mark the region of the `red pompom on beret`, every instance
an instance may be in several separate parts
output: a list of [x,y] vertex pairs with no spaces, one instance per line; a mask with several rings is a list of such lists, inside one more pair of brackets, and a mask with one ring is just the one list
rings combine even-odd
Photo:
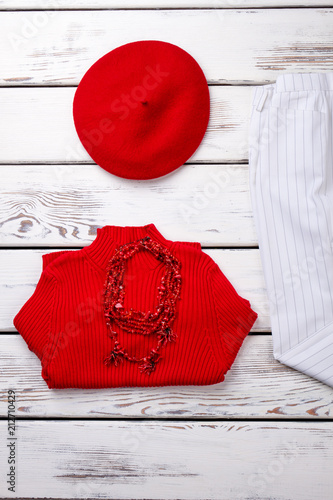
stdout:
[[116,48],[102,57],[91,66],[83,77],[75,93],[73,104],[74,124],[80,140],[90,156],[100,167],[120,177],[132,179],[148,179],[160,177],[180,167],[191,157],[198,147],[207,129],[210,109],[209,89],[204,73],[194,58],[184,50],[174,44],[153,40],[148,40],[129,43]]

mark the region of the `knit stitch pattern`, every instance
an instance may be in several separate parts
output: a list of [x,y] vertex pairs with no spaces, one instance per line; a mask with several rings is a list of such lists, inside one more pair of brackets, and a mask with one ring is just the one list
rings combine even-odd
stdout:
[[[207,385],[222,382],[233,363],[242,344],[257,318],[257,313],[253,311],[248,300],[241,297],[211,257],[202,251],[200,243],[167,240],[152,223],[145,226],[106,226],[97,230],[97,236],[91,244],[81,249],[55,252],[43,255],[43,269],[35,291],[14,318],[13,323],[29,347],[40,359],[42,368],[41,374],[50,389],[75,388],[142,387],[172,385]],[[156,369],[147,373],[140,371],[135,363],[126,362],[105,364],[103,361],[115,347],[105,320],[103,305],[103,296],[107,265],[119,246],[148,236],[169,250],[181,263],[182,285],[172,329],[177,335],[177,340],[169,343],[163,352]],[[165,271],[164,262],[156,259],[150,252],[143,248],[127,261],[124,282],[126,293],[123,308],[146,312],[155,310],[158,305],[158,288]],[[111,327],[116,331],[118,341],[131,356],[142,357],[156,347],[157,335],[140,335],[127,331],[116,324]]]

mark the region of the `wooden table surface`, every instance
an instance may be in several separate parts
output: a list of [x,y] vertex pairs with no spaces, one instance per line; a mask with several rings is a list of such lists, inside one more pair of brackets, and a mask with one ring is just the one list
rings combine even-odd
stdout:
[[[248,182],[248,133],[251,86],[274,82],[281,72],[333,71],[333,1],[259,0],[0,0],[0,177],[1,181],[0,216],[1,442],[1,498],[182,499],[332,500],[333,496],[333,389],[285,366],[273,358],[269,310],[252,213]],[[152,222],[168,240],[198,241],[259,315],[224,383],[207,386],[170,386],[159,388],[120,388],[104,390],[50,390],[42,378],[40,362],[13,327],[12,318],[33,292],[41,272],[41,254],[63,248],[74,249],[89,245],[96,236],[96,228],[105,225],[143,225]],[[75,89],[86,70],[101,56],[123,43],[145,39],[159,39],[180,45],[198,61],[208,80],[211,102],[211,114],[208,130],[198,150],[186,164],[165,178],[143,181],[120,179],[95,165],[80,144],[73,125],[72,104]],[[15,492],[8,491],[8,390],[15,391],[17,477]]]

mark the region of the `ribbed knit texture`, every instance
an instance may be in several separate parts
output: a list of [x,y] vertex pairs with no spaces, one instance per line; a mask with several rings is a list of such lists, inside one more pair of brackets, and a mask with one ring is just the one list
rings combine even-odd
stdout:
[[[240,297],[214,261],[202,251],[199,242],[173,242],[164,238],[152,223],[145,226],[107,226],[97,230],[97,237],[90,245],[80,250],[54,252],[43,256],[43,271],[34,293],[14,318],[14,325],[34,353],[41,359],[42,375],[49,388],[92,388],[177,385],[206,385],[221,382],[232,364],[243,341],[257,318],[248,301]],[[169,342],[160,351],[161,359],[150,376],[140,372],[137,364],[125,360],[118,366],[106,366],[102,361],[114,348],[114,341],[109,337],[103,310],[103,295],[107,265],[117,246],[148,236],[169,249],[180,260],[182,281],[180,298],[177,302],[176,317],[171,327],[177,335],[176,342]],[[165,271],[164,263],[157,260],[149,251],[142,249],[127,261],[124,279],[125,293],[124,307],[153,312],[157,304],[157,288]],[[131,356],[139,358],[149,354],[151,349],[157,346],[157,334],[149,335],[129,334],[114,324],[113,328],[118,334],[118,340]]]

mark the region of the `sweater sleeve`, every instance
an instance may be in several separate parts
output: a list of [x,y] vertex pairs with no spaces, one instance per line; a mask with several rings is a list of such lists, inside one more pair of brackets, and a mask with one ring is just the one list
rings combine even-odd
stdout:
[[41,275],[34,292],[25,304],[21,308],[14,318],[13,323],[15,327],[27,344],[30,350],[36,354],[40,360],[42,360],[43,350],[49,341],[51,329],[51,317],[54,300],[56,284],[56,280],[50,272],[44,270]]
[[241,297],[226,277],[222,272],[216,263],[210,273],[210,282],[216,315],[217,316],[218,334],[221,341],[225,359],[225,373],[230,369],[245,338],[251,329],[258,315],[251,307],[249,301]]

